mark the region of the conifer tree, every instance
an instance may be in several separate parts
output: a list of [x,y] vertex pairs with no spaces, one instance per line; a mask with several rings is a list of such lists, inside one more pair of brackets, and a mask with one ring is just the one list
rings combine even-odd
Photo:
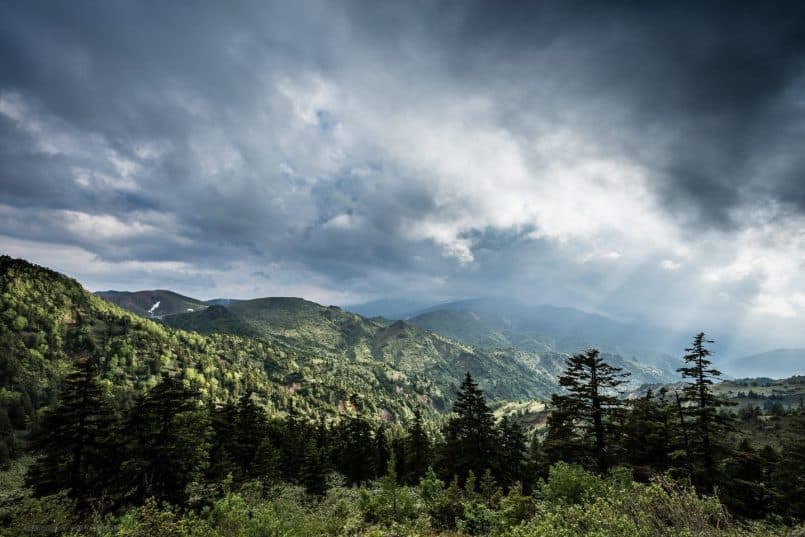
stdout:
[[365,420],[361,418],[348,418],[341,422],[335,432],[337,447],[334,459],[337,468],[345,477],[350,485],[358,485],[367,481],[374,477],[375,467],[376,445],[373,437],[371,425]]
[[443,466],[448,476],[457,476],[463,480],[471,470],[475,475],[483,475],[485,471],[493,467],[497,436],[492,414],[485,401],[483,394],[468,372],[458,392],[453,408],[453,416],[447,424],[445,433],[446,443],[444,447]]
[[596,349],[591,349],[584,353],[577,354],[567,360],[567,368],[559,380],[560,385],[568,391],[566,395],[553,394],[552,399],[553,412],[558,415],[549,423],[555,430],[549,430],[549,444],[552,450],[557,450],[561,452],[563,448],[582,454],[588,453],[593,462],[592,466],[600,473],[605,473],[609,467],[608,450],[611,446],[609,439],[612,433],[612,418],[623,408],[623,402],[619,399],[617,389],[629,373],[622,373],[620,368],[613,367],[603,360]]
[[780,494],[781,510],[793,519],[802,519],[805,515],[805,412],[800,410],[793,417],[790,429],[784,443],[781,455],[774,474],[776,486]]
[[266,495],[270,487],[281,481],[281,460],[280,451],[276,448],[268,437],[265,437],[257,449],[255,453],[250,473],[254,477],[262,482],[263,494]]
[[184,500],[187,485],[200,478],[207,467],[210,431],[206,413],[202,412],[197,403],[198,393],[186,388],[181,381],[164,373],[162,379],[150,392],[139,398],[129,415],[125,429],[129,447],[129,457],[123,467],[136,501],[140,502],[150,496],[177,504]]
[[431,444],[424,427],[421,410],[417,407],[414,411],[414,419],[409,430],[404,442],[406,459],[405,462],[405,481],[410,484],[416,484],[425,474],[430,465],[431,451]]
[[668,406],[663,394],[659,399],[655,399],[653,392],[649,389],[645,396],[630,401],[631,410],[625,419],[623,449],[625,458],[624,463],[632,469],[636,477],[645,481],[655,473],[662,472],[670,466],[669,454],[671,449],[671,442],[668,415]]
[[112,434],[114,423],[113,414],[106,400],[94,363],[88,358],[82,358],[75,363],[73,371],[66,377],[56,407],[47,413],[33,442],[34,450],[41,455],[29,470],[28,481],[38,495],[47,495],[63,490],[69,490],[70,495],[79,500],[82,507],[87,507],[89,502],[105,492],[110,484],[114,450]]
[[305,491],[312,496],[321,497],[325,495],[327,491],[326,477],[327,473],[327,467],[322,455],[320,448],[316,445],[315,439],[310,437],[305,446],[303,460],[301,469],[301,484],[305,487]]
[[716,458],[717,447],[714,440],[725,431],[727,425],[725,416],[718,413],[718,409],[729,404],[714,395],[711,389],[714,379],[721,375],[721,372],[711,366],[711,362],[708,358],[712,353],[705,345],[714,341],[707,340],[702,331],[694,337],[692,346],[685,349],[687,354],[683,357],[686,365],[678,369],[683,377],[692,380],[682,389],[685,406],[682,412],[692,418],[696,434],[689,438],[692,453],[701,461],[701,466],[694,476],[695,480],[705,492],[711,492],[717,477]]
[[772,496],[767,484],[768,480],[760,454],[745,437],[730,453],[725,462],[725,478],[719,488],[719,499],[728,507],[731,512],[744,517],[757,518],[762,518],[768,513]]
[[[374,477],[381,477],[387,470],[389,461],[393,454],[389,448],[386,425],[382,422],[376,429],[374,433],[374,451],[372,463],[374,470]],[[395,461],[395,474],[396,472],[396,459]]]
[[267,420],[264,411],[256,405],[252,398],[252,391],[247,391],[239,399],[233,439],[233,454],[239,471],[239,475],[245,478],[253,475],[251,469],[257,450],[265,437]]
[[525,435],[519,423],[504,416],[498,426],[500,433],[500,440],[497,451],[497,482],[505,489],[516,482],[521,481],[524,473],[526,460],[525,447]]
[[230,473],[235,474],[237,470],[237,464],[235,458],[236,446],[235,448],[236,428],[238,416],[238,407],[230,401],[217,408],[211,400],[208,407],[210,414],[210,422],[213,434],[209,452],[210,463],[207,475],[214,481],[222,481]]
[[524,471],[524,478],[522,482],[523,490],[527,493],[531,493],[539,479],[545,479],[548,475],[549,464],[548,457],[543,447],[543,443],[535,431],[529,443],[527,458]]

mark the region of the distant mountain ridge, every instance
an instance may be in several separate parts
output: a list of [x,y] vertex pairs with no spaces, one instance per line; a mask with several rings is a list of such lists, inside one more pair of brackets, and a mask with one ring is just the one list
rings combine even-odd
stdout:
[[[450,377],[449,382],[458,381],[455,371],[468,370],[497,398],[546,398],[558,389],[557,376],[563,371],[567,354],[556,350],[547,345],[514,345],[509,341],[474,341],[452,332],[412,321],[370,319],[334,306],[323,306],[307,300],[291,297],[271,297],[234,301],[226,305],[213,305],[203,311],[181,313],[163,317],[161,321],[170,326],[205,334],[224,333],[253,337],[267,336],[277,338],[301,353],[321,355],[331,359],[390,361],[406,373],[424,373],[433,378]],[[609,360],[632,373],[630,384],[665,382],[676,380],[675,371],[614,354],[607,354]]]
[[796,348],[792,349],[777,349],[731,360],[726,363],[724,368],[732,375],[738,376],[755,377],[763,376],[768,377],[781,378],[793,375],[805,375],[805,348]]
[[140,315],[155,318],[191,311],[199,311],[207,308],[207,304],[200,300],[181,295],[172,291],[166,290],[120,291],[109,290],[94,293],[98,296]]
[[510,346],[536,352],[544,351],[576,353],[590,347],[595,347],[614,354],[618,354],[661,367],[670,373],[678,366],[676,358],[667,352],[671,349],[681,349],[685,342],[680,338],[652,326],[620,322],[598,314],[585,312],[574,308],[545,305],[527,305],[510,299],[472,299],[433,306],[409,318],[410,323],[437,331],[461,341],[480,346]]

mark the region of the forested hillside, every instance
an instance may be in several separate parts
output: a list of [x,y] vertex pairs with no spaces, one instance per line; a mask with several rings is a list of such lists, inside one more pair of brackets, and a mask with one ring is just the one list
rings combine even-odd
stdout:
[[[557,378],[569,354],[503,340],[496,346],[490,341],[477,340],[463,336],[477,328],[479,333],[486,333],[481,327],[468,323],[457,333],[447,328],[447,337],[440,333],[436,325],[432,331],[408,322],[366,318],[333,306],[326,307],[300,298],[276,297],[232,302],[225,305],[214,305],[205,310],[165,316],[160,320],[169,326],[208,334],[219,333],[276,339],[301,354],[365,363],[386,363],[409,376],[423,375],[442,391],[432,393],[438,405],[444,402],[442,395],[446,386],[456,387],[463,372],[470,371],[495,402],[523,398],[546,398],[557,389]],[[630,372],[629,384],[635,388],[645,383],[669,382],[678,379],[672,369],[609,353],[610,361]],[[116,295],[106,295],[116,301]]]
[[403,374],[392,363],[361,360],[338,360],[322,355],[302,354],[273,337],[252,338],[228,334],[204,335],[173,329],[131,313],[86,291],[74,280],[42,267],[3,256],[0,260],[0,408],[17,429],[23,429],[40,408],[53,404],[63,378],[75,359],[91,356],[96,361],[103,383],[123,406],[129,405],[136,394],[153,387],[164,372],[177,376],[206,397],[221,401],[252,391],[269,412],[284,412],[291,409],[303,414],[334,414],[358,406],[366,415],[396,419],[411,415],[411,408],[422,407],[426,413],[446,403],[448,385],[440,385],[421,375]]

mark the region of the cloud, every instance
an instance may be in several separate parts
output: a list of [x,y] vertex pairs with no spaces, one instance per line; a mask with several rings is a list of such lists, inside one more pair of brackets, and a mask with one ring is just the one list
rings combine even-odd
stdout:
[[[731,337],[746,326],[755,342],[777,340],[804,344],[795,326],[802,318],[805,198],[800,140],[805,132],[805,47],[802,9],[749,2],[728,11],[694,3],[609,4],[553,2],[500,5],[494,2],[352,3],[306,1],[184,5],[153,2],[51,6],[11,1],[0,10],[0,247],[68,271],[92,287],[172,287],[189,294],[245,297],[296,294],[327,302],[351,302],[383,296],[451,297],[506,294],[687,328],[711,322]],[[83,262],[65,263],[66,254]]]

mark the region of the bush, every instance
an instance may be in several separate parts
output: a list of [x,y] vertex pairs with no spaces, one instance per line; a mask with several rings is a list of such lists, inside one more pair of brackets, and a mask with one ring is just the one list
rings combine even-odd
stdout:
[[540,497],[549,502],[558,502],[566,504],[579,504],[587,497],[602,493],[605,484],[604,480],[586,470],[578,465],[560,462],[550,468],[547,481],[543,482],[539,490]]

